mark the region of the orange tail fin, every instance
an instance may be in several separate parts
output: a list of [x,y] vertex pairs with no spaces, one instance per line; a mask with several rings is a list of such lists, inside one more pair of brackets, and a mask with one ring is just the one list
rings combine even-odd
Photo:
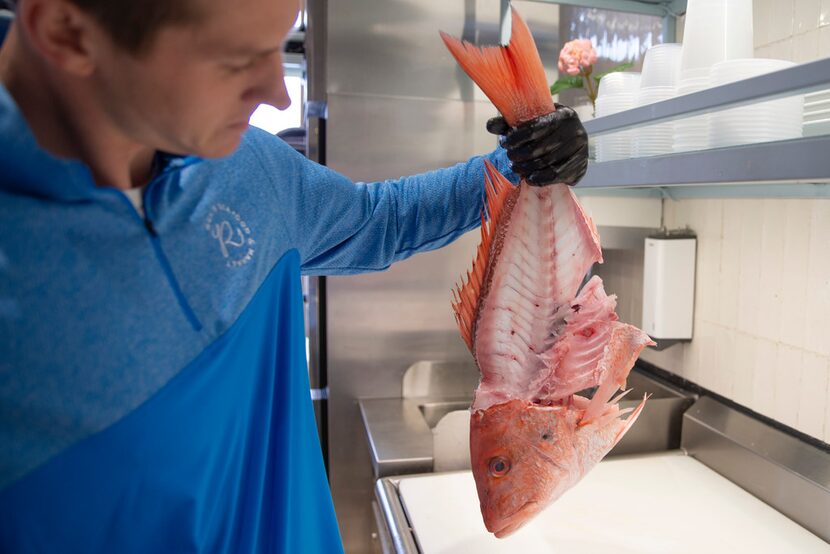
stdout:
[[513,7],[512,12],[512,33],[509,45],[479,48],[467,42],[463,42],[442,32],[441,36],[451,53],[471,79],[479,86],[511,126],[554,111],[554,106],[541,60],[529,29]]

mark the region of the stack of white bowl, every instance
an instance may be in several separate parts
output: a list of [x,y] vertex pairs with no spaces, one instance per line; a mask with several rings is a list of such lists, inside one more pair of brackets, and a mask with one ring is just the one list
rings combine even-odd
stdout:
[[803,132],[804,136],[815,136],[819,135],[830,134],[830,88],[805,95]]
[[[680,66],[681,45],[673,43],[657,44],[647,50],[644,59],[641,80],[636,105],[642,106],[669,99],[675,96]],[[633,157],[654,156],[671,152],[673,148],[673,122],[666,122],[644,127],[634,131],[633,150]]]
[[[601,79],[596,102],[596,118],[614,114],[634,107],[639,90],[641,74],[637,72],[616,72],[607,75]],[[630,139],[631,131],[621,131],[597,137],[596,158],[598,162],[610,161],[629,158],[631,154]]]
[[[717,112],[710,122],[709,146],[714,148],[761,142],[798,138],[802,136],[803,95],[797,95]],[[795,66],[791,61],[772,59],[754,58],[752,59],[736,59],[719,62],[712,67],[710,75],[711,86],[718,86]]]
[[[674,122],[673,132],[674,136],[673,145],[674,152],[681,152],[699,150],[708,148],[709,124],[709,114],[696,116],[679,119]],[[686,70],[677,87],[677,97],[702,90],[708,87],[709,80],[708,69]]]
[[[678,96],[702,90],[709,86],[709,71],[714,64],[726,60],[753,57],[752,0],[688,0],[685,19],[684,34],[677,91]],[[674,151],[678,152],[708,148],[709,114],[676,120],[674,127]]]

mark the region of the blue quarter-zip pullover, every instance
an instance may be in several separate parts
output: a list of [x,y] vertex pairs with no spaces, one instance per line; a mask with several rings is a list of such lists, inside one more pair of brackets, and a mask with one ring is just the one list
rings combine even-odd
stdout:
[[[59,160],[40,148],[10,95],[0,86],[0,528],[1,553],[342,552],[310,402],[302,316],[301,274],[345,274],[380,270],[415,253],[441,247],[477,225],[482,204],[483,163],[481,158],[431,173],[377,183],[356,183],[304,158],[276,137],[251,128],[234,154],[216,161],[157,155],[158,170],[144,193],[144,219],[121,192],[94,184],[89,169],[79,161]],[[503,149],[488,156],[502,172],[514,178]]]

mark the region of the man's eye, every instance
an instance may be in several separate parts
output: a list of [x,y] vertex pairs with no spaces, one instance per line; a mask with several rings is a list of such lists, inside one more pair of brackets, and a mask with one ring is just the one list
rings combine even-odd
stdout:
[[254,65],[254,59],[238,62],[230,62],[225,64],[226,68],[230,71],[234,73],[240,72],[250,68]]

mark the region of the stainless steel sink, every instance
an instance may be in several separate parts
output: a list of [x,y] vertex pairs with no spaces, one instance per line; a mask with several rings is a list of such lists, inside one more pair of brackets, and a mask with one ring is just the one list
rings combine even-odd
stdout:
[[434,428],[445,415],[453,411],[468,409],[471,403],[471,398],[464,400],[458,400],[436,401],[425,402],[417,405],[422,414],[426,423],[430,428]]
[[[359,405],[369,445],[375,476],[380,477],[433,471],[433,429],[448,412],[468,409],[479,377],[478,371],[473,364],[420,362],[409,369],[404,379],[401,398],[360,399]],[[634,390],[619,403],[622,408],[637,406],[646,392],[652,396],[637,422],[608,456],[670,450],[680,447],[680,433],[683,414],[697,396],[678,389],[635,367],[630,374],[627,386]],[[591,396],[593,391],[584,391],[582,395]]]

